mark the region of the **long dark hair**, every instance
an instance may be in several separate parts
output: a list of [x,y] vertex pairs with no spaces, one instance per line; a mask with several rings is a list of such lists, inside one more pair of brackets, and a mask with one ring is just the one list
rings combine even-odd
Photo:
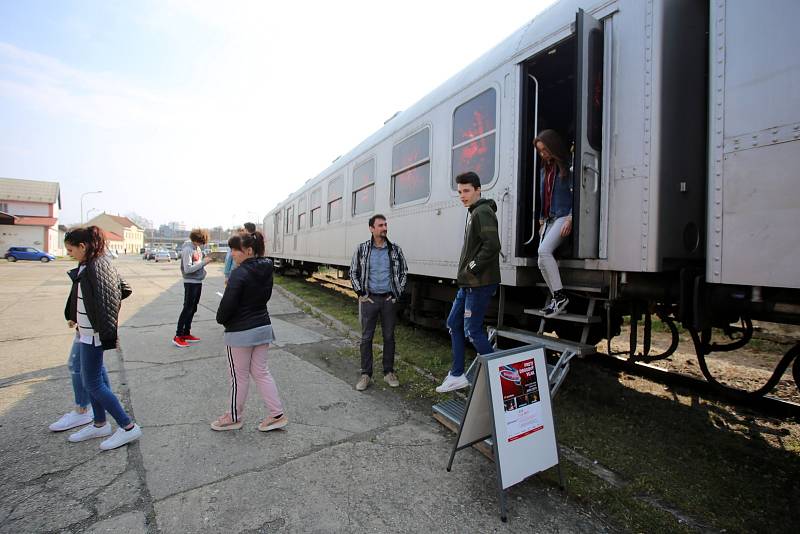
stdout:
[[253,248],[254,256],[259,257],[264,256],[265,250],[265,244],[263,234],[259,231],[249,232],[245,231],[237,235],[230,237],[228,241],[228,245],[231,249],[235,249],[239,251],[244,251],[245,248]]
[[96,226],[90,226],[86,227],[79,227],[73,228],[67,231],[64,238],[64,243],[77,248],[82,242],[86,246],[86,255],[84,261],[88,263],[105,254],[106,245],[103,230]]
[[538,142],[542,142],[552,155],[556,162],[559,168],[561,177],[566,178],[568,173],[569,151],[562,137],[555,130],[547,129],[540,132],[533,141],[534,149]]

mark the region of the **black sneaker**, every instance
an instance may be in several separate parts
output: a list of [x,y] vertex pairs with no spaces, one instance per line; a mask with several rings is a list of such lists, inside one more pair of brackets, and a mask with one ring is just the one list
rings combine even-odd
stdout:
[[551,302],[550,311],[544,316],[547,318],[552,317],[561,313],[564,311],[569,302],[568,298],[562,293],[554,296]]
[[550,298],[547,302],[545,306],[540,310],[540,313],[545,317],[552,313],[554,310],[553,303],[554,305],[554,299]]

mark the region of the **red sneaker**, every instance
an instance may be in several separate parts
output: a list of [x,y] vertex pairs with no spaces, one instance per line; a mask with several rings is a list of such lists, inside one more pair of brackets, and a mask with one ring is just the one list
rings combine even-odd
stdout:
[[186,342],[191,343],[195,343],[201,341],[201,339],[192,335],[186,335],[181,338]]
[[189,344],[184,340],[183,336],[175,336],[172,340],[173,344],[178,347],[183,348],[189,347]]

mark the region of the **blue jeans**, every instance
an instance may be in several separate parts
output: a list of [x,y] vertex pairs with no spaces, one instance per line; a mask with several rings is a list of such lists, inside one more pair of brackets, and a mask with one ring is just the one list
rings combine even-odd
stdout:
[[[80,342],[76,337],[71,348],[68,359],[68,366],[71,376],[75,402],[75,405],[85,409],[89,406],[91,401],[90,396],[83,385],[81,371],[80,348]],[[104,365],[101,369],[101,379],[110,389],[110,383]]]
[[110,413],[120,427],[128,426],[132,421],[123,408],[121,404],[108,385],[102,381],[103,359],[103,349],[92,344],[80,343],[80,350],[81,372],[84,388],[89,393],[94,415],[94,422],[100,424],[106,422],[106,410]]
[[452,346],[452,365],[450,375],[459,376],[464,374],[465,352],[465,338],[469,340],[479,354],[486,354],[494,352],[483,327],[483,321],[489,303],[499,284],[476,287],[459,288],[447,321],[447,326],[451,336]]

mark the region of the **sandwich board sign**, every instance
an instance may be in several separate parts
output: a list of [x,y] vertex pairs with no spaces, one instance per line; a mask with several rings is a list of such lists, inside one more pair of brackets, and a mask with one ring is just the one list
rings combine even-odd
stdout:
[[539,344],[522,347],[478,356],[475,378],[467,403],[447,468],[450,472],[456,452],[491,437],[496,468],[500,500],[501,520],[507,521],[505,490],[533,475],[560,464],[554,424],[544,347]]

